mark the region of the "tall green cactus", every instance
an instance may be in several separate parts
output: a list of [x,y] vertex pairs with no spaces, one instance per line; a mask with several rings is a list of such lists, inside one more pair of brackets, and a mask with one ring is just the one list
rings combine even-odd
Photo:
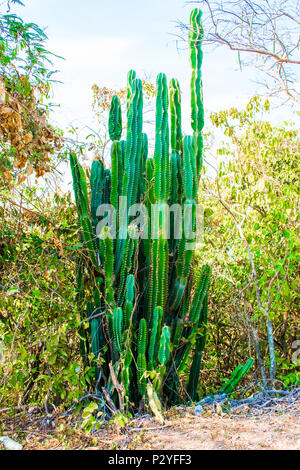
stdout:
[[202,11],[198,9],[194,9],[191,14],[191,24],[189,36],[190,50],[190,54],[192,69],[191,94],[192,122],[192,128],[194,132],[194,137],[196,149],[196,156],[197,176],[199,177],[201,172],[202,164],[203,141],[202,130],[204,126],[203,90],[202,81],[202,74],[201,70],[203,58],[202,44],[203,32],[201,21],[202,15]]
[[[203,108],[201,71],[202,59],[201,41],[202,37],[201,11],[196,9],[191,12],[190,44],[192,71],[191,92],[193,136],[183,136],[181,121],[181,93],[178,81],[171,78],[169,88],[165,74],[159,74],[157,78],[155,145],[153,157],[149,156],[148,137],[143,131],[143,84],[132,69],[127,75],[127,117],[126,140],[122,140],[122,112],[119,98],[113,95],[109,117],[109,133],[111,141],[111,169],[105,168],[102,161],[92,162],[90,182],[91,197],[89,201],[85,174],[73,152],[70,157],[76,203],[81,230],[81,239],[84,249],[80,257],[78,281],[78,304],[81,311],[84,299],[88,302],[86,322],[91,324],[89,330],[80,330],[81,346],[86,361],[90,350],[96,359],[94,367],[97,390],[105,388],[118,406],[121,389],[125,401],[138,406],[141,399],[146,399],[147,389],[155,391],[163,403],[175,404],[182,398],[196,400],[202,356],[206,338],[208,294],[211,270],[204,265],[200,279],[193,284],[193,257],[195,237],[197,193],[202,161],[204,113]],[[106,226],[99,235],[97,229],[98,220],[97,210],[100,204],[111,204],[117,217],[115,234]],[[144,234],[140,237],[128,208],[142,201],[149,215],[148,225],[143,226]],[[192,224],[188,232],[184,212],[190,212]],[[168,210],[174,206],[179,207],[180,219]],[[84,344],[85,338],[90,334],[91,348]],[[180,398],[179,390],[186,388],[186,395]],[[112,365],[115,377],[108,377]],[[115,390],[116,380],[123,386]],[[184,373],[190,369],[187,381]],[[147,381],[151,381],[153,386],[147,387]],[[123,207],[124,198],[128,205]]]

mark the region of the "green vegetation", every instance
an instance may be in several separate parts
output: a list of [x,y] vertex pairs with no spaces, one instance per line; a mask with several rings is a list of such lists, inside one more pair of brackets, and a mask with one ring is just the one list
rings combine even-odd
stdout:
[[[94,86],[94,107],[101,124],[107,115],[111,149],[111,165],[104,164],[105,137],[91,147],[96,157],[91,165],[84,166],[82,145],[74,145],[49,123],[49,99],[52,74],[44,32],[35,25],[26,23],[14,15],[1,15],[0,62],[0,401],[1,408],[36,403],[49,411],[54,406],[63,409],[77,403],[84,407],[84,426],[88,431],[96,424],[99,396],[123,412],[144,405],[163,423],[162,407],[197,399],[217,392],[236,393],[236,386],[259,381],[266,387],[299,385],[299,366],[296,346],[299,339],[298,274],[299,132],[292,123],[273,124],[267,120],[272,105],[258,97],[252,98],[246,108],[224,110],[210,116],[210,132],[204,133],[201,69],[202,62],[200,10],[195,9],[191,14],[190,46],[192,70],[191,102],[193,135],[185,136],[181,126],[181,93],[178,81],[159,74],[156,87],[139,80],[134,71],[129,72],[127,89],[115,92]],[[175,216],[171,213],[170,238],[165,237],[166,208],[178,203],[195,217],[196,201],[205,208],[204,240],[194,253],[190,246],[195,240],[192,234],[177,240]],[[142,130],[144,99],[156,97],[155,147],[153,159],[148,154],[148,139]],[[127,235],[118,217],[115,229],[117,238],[105,227],[96,238],[97,226],[108,215],[96,213],[100,205],[110,203],[129,226]],[[151,216],[156,237],[151,237],[151,226],[138,227],[133,224],[134,216],[120,205],[119,195],[125,199],[128,207],[142,201]],[[66,157],[70,157],[75,199],[59,189],[58,165],[65,165]],[[207,173],[210,151],[217,155],[215,173]],[[93,393],[90,402],[79,400],[88,393]],[[217,146],[212,144],[212,135],[220,135]],[[115,414],[115,420],[126,421],[124,414]],[[159,209],[157,218],[151,212],[151,205]],[[142,228],[149,237],[137,237]],[[128,121],[124,126],[125,107]],[[23,61],[16,60],[22,52]]]
[[[299,333],[298,285],[299,243],[298,235],[299,223],[297,208],[299,201],[299,131],[293,124],[285,122],[280,125],[273,125],[266,120],[270,103],[254,96],[243,111],[234,108],[211,115],[212,124],[223,131],[224,141],[217,149],[218,158],[221,162],[214,178],[203,178],[199,193],[199,199],[205,207],[206,216],[204,253],[206,262],[214,266],[211,293],[209,345],[211,359],[207,365],[208,370],[217,367],[223,370],[233,370],[236,365],[245,362],[249,356],[256,357],[257,376],[266,385],[273,384],[275,376],[286,384],[299,383],[299,365],[292,358]],[[210,373],[210,380],[217,381],[216,373]],[[201,264],[203,257],[199,252],[198,259]]]
[[[195,135],[182,137],[181,122],[181,96],[178,81],[172,78],[169,89],[166,76],[160,73],[157,78],[155,143],[154,158],[148,156],[147,134],[143,134],[143,96],[142,81],[136,77],[135,71],[129,71],[127,90],[127,141],[121,141],[122,129],[121,102],[116,94],[112,98],[109,119],[109,134],[112,141],[111,154],[111,170],[105,169],[102,160],[93,161],[90,179],[92,205],[90,209],[85,175],[74,152],[70,156],[76,203],[81,230],[81,241],[86,249],[80,256],[78,263],[80,271],[78,289],[80,301],[78,306],[82,320],[87,322],[83,340],[85,350],[82,356],[85,362],[90,346],[95,358],[95,381],[99,390],[104,386],[117,406],[132,403],[138,406],[141,399],[145,399],[147,381],[151,382],[161,402],[170,405],[189,399],[196,400],[202,355],[207,331],[207,300],[211,271],[206,265],[192,290],[193,250],[191,246],[195,241],[195,233],[188,235],[183,218],[182,237],[179,241],[175,236],[175,218],[168,241],[166,207],[177,202],[184,210],[188,206],[192,215],[191,226],[195,228],[197,191],[202,162],[204,113],[202,99],[201,65],[202,61],[201,39],[203,34],[201,26],[201,11],[192,10],[190,43],[192,70],[192,125]],[[123,215],[124,223],[118,216],[115,230],[116,236],[105,226],[97,241],[95,202],[99,205],[111,203],[117,216]],[[147,237],[139,237],[128,208],[142,201],[147,206],[150,221],[142,227]],[[192,354],[193,360],[191,372],[185,391],[179,392],[180,373]],[[171,111],[171,129],[169,132],[169,99]],[[126,200],[127,210],[122,208],[122,196]],[[170,132],[171,136],[172,155],[170,159]],[[84,305],[88,297],[88,309]]]

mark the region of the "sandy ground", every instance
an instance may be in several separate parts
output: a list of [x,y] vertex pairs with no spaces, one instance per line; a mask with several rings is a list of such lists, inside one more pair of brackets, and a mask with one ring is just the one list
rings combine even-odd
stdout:
[[193,418],[188,416],[173,422],[170,428],[150,433],[146,437],[145,434],[135,437],[136,449],[174,450],[199,450],[203,449],[212,450],[263,450],[261,449],[269,450],[300,449],[300,417],[292,416],[263,416],[258,419],[250,418],[230,418],[218,416],[204,417],[199,417]]
[[65,417],[58,414],[47,421],[40,410],[30,409],[26,412],[0,413],[0,435],[6,435],[22,443],[24,450],[62,450],[66,449],[113,450],[199,450],[203,449],[222,450],[264,450],[300,450],[300,403],[298,402],[290,413],[283,413],[279,411],[275,413],[249,417],[244,413],[237,415],[219,413],[209,410],[197,418],[193,413],[193,410],[173,409],[168,412],[163,426],[149,417],[136,419],[124,427],[113,424],[104,424],[96,434],[84,432],[73,416]]

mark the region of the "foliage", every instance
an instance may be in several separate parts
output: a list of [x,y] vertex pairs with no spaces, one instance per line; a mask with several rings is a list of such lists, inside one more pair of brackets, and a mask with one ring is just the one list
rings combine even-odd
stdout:
[[34,210],[23,208],[7,200],[1,204],[0,245],[0,340],[4,347],[4,353],[0,361],[0,403],[4,406],[31,403],[45,403],[46,407],[53,404],[59,406],[62,402],[66,405],[82,395],[91,372],[82,365],[78,348],[79,341],[77,331],[80,324],[80,320],[75,304],[76,293],[73,275],[75,264],[73,257],[75,251],[76,229],[70,197],[57,195],[53,198],[37,203],[35,193],[27,188],[25,192],[34,204]]
[[[299,228],[297,209],[299,198],[298,176],[299,172],[299,131],[288,123],[276,126],[258,116],[269,110],[269,103],[254,97],[245,110],[230,109],[211,115],[212,124],[224,131],[225,141],[218,149],[220,162],[215,179],[205,178],[200,188],[200,198],[206,208],[205,249],[205,259],[214,266],[212,284],[209,342],[210,358],[207,364],[208,369],[231,370],[255,351],[262,380],[275,378],[276,361],[280,378],[297,367],[292,362],[292,345],[299,335],[299,315],[297,305],[299,298],[297,290],[299,257],[297,232]],[[272,363],[272,334],[275,348]],[[218,379],[212,374],[211,379],[216,384]],[[265,368],[269,368],[270,376],[266,374]],[[200,263],[203,255],[199,254],[198,258]]]
[[[185,246],[172,238],[166,251],[164,240],[125,240],[124,247],[119,241],[100,240],[100,250],[94,235],[98,220],[96,210],[101,201],[111,201],[119,211],[118,196],[124,181],[128,192],[138,180],[137,199],[143,198],[147,205],[166,195],[168,204],[188,199],[195,200],[196,183],[190,172],[200,172],[202,165],[202,96],[193,94],[193,136],[183,138],[181,126],[180,88],[177,80],[171,80],[168,94],[163,74],[159,76],[157,88],[130,75],[129,87],[116,93],[106,88],[94,87],[95,98],[94,109],[102,123],[108,116],[113,95],[118,95],[123,112],[122,119],[123,133],[128,114],[128,137],[137,143],[133,117],[142,115],[136,98],[142,87],[147,102],[156,97],[158,109],[167,117],[164,100],[170,99],[171,134],[170,139],[172,152],[168,169],[166,152],[159,158],[160,143],[168,142],[168,127],[165,120],[157,132],[155,156],[137,171],[127,163],[128,182],[117,163],[126,156],[125,142],[117,140],[121,114],[111,112],[112,164],[110,169],[101,162],[108,141],[109,125],[102,134],[91,171],[82,172],[74,154],[75,180],[81,182],[90,177],[90,185],[78,187],[77,202],[82,230],[78,243],[79,226],[74,202],[69,194],[50,193],[25,181],[24,176],[54,174],[52,168],[62,151],[60,133],[49,125],[49,91],[53,76],[44,31],[31,23],[27,24],[9,12],[0,18],[0,101],[0,180],[1,184],[0,223],[0,406],[14,406],[29,403],[42,405],[48,412],[52,406],[67,407],[85,395],[87,388],[110,392],[115,403],[124,407],[130,402],[137,404],[144,395],[157,420],[163,423],[161,400],[168,404],[220,390],[220,386],[234,385],[249,357],[256,357],[255,379],[269,380],[275,374],[287,386],[300,382],[299,363],[295,362],[295,345],[299,339],[298,284],[298,219],[299,131],[288,123],[273,125],[265,119],[271,105],[255,96],[244,110],[230,109],[212,115],[213,135],[219,133],[224,141],[217,151],[220,162],[216,178],[205,177],[198,188],[199,199],[205,208],[205,239],[192,264]],[[83,408],[83,428],[88,431],[99,426],[100,408],[93,402]],[[201,46],[193,49],[194,66],[192,88],[201,78],[198,60],[202,58]],[[210,295],[208,300],[202,283],[207,281],[208,268],[201,269],[206,262],[213,266]],[[99,333],[104,309],[110,330],[103,339]],[[126,425],[127,415],[122,412],[113,418],[120,427]],[[214,148],[208,135],[205,141],[205,155]],[[148,157],[146,136],[142,135],[143,158]],[[196,330],[191,322],[201,312]],[[179,253],[183,263],[175,265]],[[191,38],[198,30],[192,27]],[[126,114],[128,93],[130,106]],[[207,306],[209,313],[208,326],[206,319]],[[86,196],[90,186],[92,197]],[[174,359],[177,370],[171,368]],[[189,173],[182,173],[189,166]]]
[[0,175],[2,183],[12,185],[16,180],[20,184],[28,176],[34,173],[38,178],[51,170],[53,157],[60,152],[62,145],[60,132],[52,127],[48,121],[50,107],[48,103],[51,81],[55,71],[50,69],[51,65],[51,54],[45,47],[47,38],[44,32],[34,23],[26,23],[16,15],[11,13],[4,14],[0,13]]

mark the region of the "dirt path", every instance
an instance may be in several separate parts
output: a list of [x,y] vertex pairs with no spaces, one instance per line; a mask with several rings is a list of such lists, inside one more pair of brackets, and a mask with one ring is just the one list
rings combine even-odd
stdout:
[[[284,416],[264,416],[259,418],[231,418],[218,416],[204,417],[191,417],[187,416],[173,421],[170,428],[163,429],[159,431],[149,433],[145,432],[140,436],[135,438],[136,444],[135,449],[175,450],[195,450],[202,449],[225,450],[264,449],[269,450],[300,449],[300,416]],[[130,445],[134,445],[134,441]]]
[[106,424],[95,434],[85,432],[80,428],[80,423],[71,416],[67,418],[60,415],[55,416],[47,423],[42,411],[36,410],[14,414],[0,414],[0,435],[7,435],[22,443],[24,450],[68,449],[119,450],[199,450],[203,449],[224,450],[262,449],[271,450],[300,450],[300,403],[297,403],[292,412],[283,414],[278,413],[271,415],[266,414],[261,416],[250,417],[243,415],[217,414],[210,411],[198,417],[194,415],[192,410],[173,409],[168,413],[164,427],[151,418],[137,419],[123,428],[115,424]]

